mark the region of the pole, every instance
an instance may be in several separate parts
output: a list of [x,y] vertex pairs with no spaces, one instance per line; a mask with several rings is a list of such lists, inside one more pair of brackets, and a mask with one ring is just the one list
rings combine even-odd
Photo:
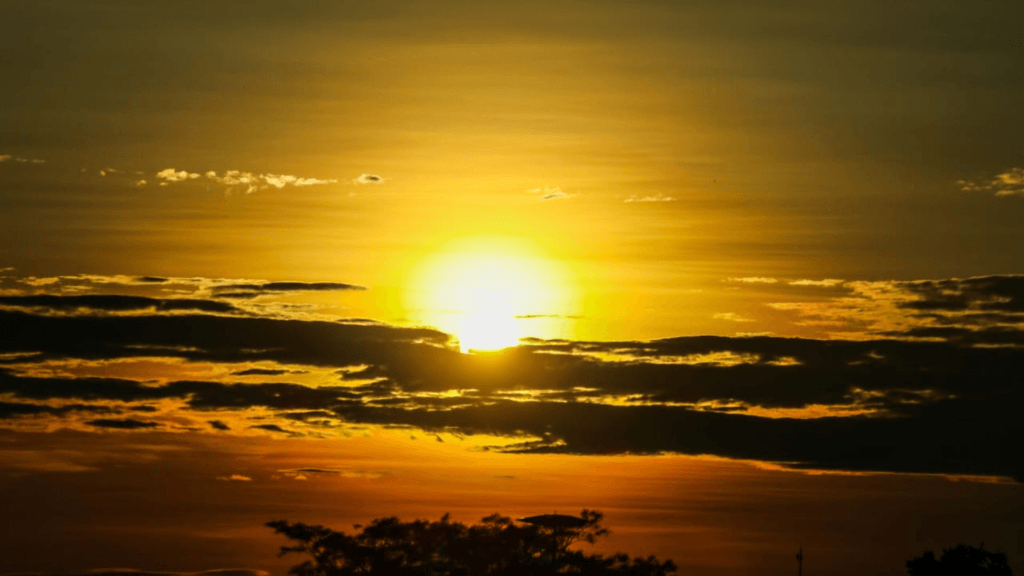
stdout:
[[798,576],[802,576],[802,563],[803,559],[802,548],[802,544],[796,556],[797,561],[798,559]]

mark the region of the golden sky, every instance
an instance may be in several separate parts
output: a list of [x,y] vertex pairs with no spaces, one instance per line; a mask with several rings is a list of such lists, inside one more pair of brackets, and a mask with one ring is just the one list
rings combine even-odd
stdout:
[[278,517],[345,527],[383,515],[435,517],[605,509],[613,535],[606,549],[673,557],[684,574],[785,574],[800,543],[832,574],[903,573],[903,561],[926,549],[980,541],[1006,551],[1021,571],[1022,471],[1019,370],[1024,363],[1024,69],[1019,2],[715,2],[132,1],[0,0],[0,481],[5,507],[16,505],[22,525],[0,539],[1,572],[79,573],[106,567],[189,574],[222,567],[285,573],[265,521]]

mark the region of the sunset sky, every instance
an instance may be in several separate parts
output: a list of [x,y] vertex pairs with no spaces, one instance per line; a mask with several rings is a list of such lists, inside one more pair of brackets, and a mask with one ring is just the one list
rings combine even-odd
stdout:
[[380,516],[475,521],[495,511],[510,516],[602,509],[613,535],[594,550],[673,558],[681,575],[791,575],[801,545],[807,574],[904,574],[907,558],[962,542],[1008,553],[1015,572],[1024,572],[1024,376],[1024,6],[1018,0],[883,2],[697,0],[692,2],[245,1],[0,0],[0,495],[6,528],[0,543],[0,574],[72,575],[112,569],[179,575],[234,568],[233,576],[282,576],[299,558],[276,557],[281,540],[262,524],[280,518],[347,529]]

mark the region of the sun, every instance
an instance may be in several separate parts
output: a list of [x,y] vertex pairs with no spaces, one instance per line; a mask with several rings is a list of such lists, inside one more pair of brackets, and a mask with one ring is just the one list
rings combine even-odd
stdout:
[[572,300],[573,291],[568,273],[554,262],[512,241],[491,239],[472,239],[454,244],[425,260],[416,271],[411,290],[414,316],[455,336],[462,351],[500,349],[515,345],[525,336],[556,337],[562,334],[550,334],[550,327],[541,326],[537,320],[565,318],[575,312]]

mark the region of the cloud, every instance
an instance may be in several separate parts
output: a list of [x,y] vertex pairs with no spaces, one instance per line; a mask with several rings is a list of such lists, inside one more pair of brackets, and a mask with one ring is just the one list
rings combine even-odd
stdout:
[[120,285],[136,287],[155,287],[159,285],[161,295],[171,290],[166,289],[173,287],[173,291],[180,294],[191,291],[194,296],[206,297],[212,294],[222,297],[233,292],[239,292],[239,297],[252,297],[259,294],[283,294],[295,292],[320,291],[367,290],[362,286],[348,283],[334,282],[271,281],[255,279],[240,279],[220,278],[141,276],[86,274],[60,276],[12,278],[15,283],[56,293],[50,295],[64,295],[73,290],[84,291],[109,290],[108,285]]
[[534,194],[539,194],[542,201],[549,200],[568,198],[574,195],[564,191],[559,187],[541,187],[532,189],[526,190],[527,193]]
[[900,304],[901,306],[918,310],[936,310],[950,312],[993,312],[1024,313],[1024,275],[1004,275],[967,278],[968,279],[930,280],[897,283],[916,298]]
[[380,184],[384,182],[384,178],[378,175],[365,173],[357,177],[351,181],[355,184],[361,185],[376,184]]
[[71,296],[61,296],[41,294],[25,296],[0,296],[0,307],[7,307],[37,309],[52,312],[65,312],[83,310],[98,312],[133,312],[151,310],[163,312],[180,311],[199,311],[213,313],[241,313],[242,311],[231,304],[219,301],[181,298],[177,299],[161,299],[139,296],[101,295],[95,294]]
[[199,178],[201,174],[195,173],[191,173],[183,170],[177,171],[173,168],[167,168],[156,173],[155,177],[166,182],[180,182]]
[[659,194],[654,196],[648,196],[642,197],[632,196],[624,200],[624,203],[650,203],[673,202],[677,200],[676,198]]
[[338,475],[342,474],[340,470],[327,469],[315,468],[299,468],[301,469],[282,470],[280,471],[286,473],[307,474],[317,474]]
[[714,318],[716,319],[740,323],[745,323],[754,322],[754,320],[749,318],[743,317],[735,313],[728,312],[730,313],[722,313],[714,314]]
[[[228,170],[220,174],[215,171],[207,171],[203,174],[168,168],[155,174],[156,178],[162,180],[161,185],[181,182],[203,178],[228,187],[229,192],[239,187],[247,194],[271,188],[281,189],[287,186],[302,187],[331,184],[337,183],[337,179],[322,179],[283,174],[264,173],[262,174],[237,170]],[[147,182],[143,179],[135,184],[141,186]]]
[[292,434],[292,432],[281,427],[275,424],[264,424],[260,425],[254,425],[249,428],[265,430],[272,432],[282,433],[287,434]]
[[383,474],[376,472],[316,468],[299,468],[295,469],[280,470],[280,472],[288,476],[294,477],[296,479],[307,479],[307,475],[318,475],[337,476],[347,478],[353,478],[376,479],[381,478]]
[[774,284],[778,282],[778,279],[767,277],[733,277],[726,280],[728,282],[735,283],[758,284]]
[[250,376],[254,375],[267,376],[274,376],[299,373],[303,373],[306,371],[298,371],[279,369],[268,369],[253,368],[230,373],[236,376]]
[[0,163],[11,162],[22,164],[41,164],[47,161],[43,159],[21,157],[8,154],[0,154]]
[[302,187],[337,183],[337,179],[323,179],[299,177],[292,175],[285,175],[265,174],[260,177],[269,185],[279,189],[283,188],[288,185]]
[[98,419],[85,422],[92,426],[104,428],[131,430],[154,428],[159,426],[159,423],[155,422],[141,421],[133,419]]
[[[58,284],[66,285],[71,284],[85,284],[104,285],[112,284],[133,285],[147,285],[157,283],[171,282],[172,279],[149,276],[108,275],[88,274],[80,274],[41,278],[32,277],[19,279],[21,283],[37,287],[42,286]],[[177,283],[194,283],[196,279],[173,279]]]
[[273,187],[279,189],[289,186],[304,187],[308,186],[332,184],[337,183],[337,179],[320,179],[281,174],[257,174],[235,170],[229,170],[220,175],[213,171],[209,171],[204,174],[206,178],[215,182],[228,186],[230,191],[236,187],[244,187],[244,192],[248,194]]
[[[712,454],[726,457],[783,463],[794,468],[831,469],[865,471],[969,473],[1024,477],[1018,450],[996,440],[1021,429],[1003,419],[1001,426],[966,426],[953,419],[948,404],[922,412],[915,418],[832,417],[809,419],[760,418],[713,411],[682,410],[667,406],[616,406],[587,403],[533,403],[507,402],[443,411],[408,411],[372,414],[367,420],[385,422],[399,421],[427,430],[457,429],[464,433],[511,434],[517,430],[533,438],[501,451],[512,452],[592,454]],[[999,418],[1009,417],[1009,411],[1000,411]]]
[[0,401],[0,419],[9,419],[24,416],[51,415],[56,416],[66,416],[72,413],[107,414],[116,412],[109,407],[103,406],[80,404],[66,404],[58,406],[52,406],[29,403],[7,402]]
[[[237,385],[213,382],[175,382],[157,387],[116,379],[27,378],[8,374],[0,382],[0,392],[37,398],[61,398],[138,400],[172,396],[185,399],[193,410],[245,410],[261,406],[275,410],[316,409],[350,423],[409,426],[432,432],[482,433],[531,438],[507,450],[591,454],[678,452],[786,462],[798,467],[1013,475],[1015,460],[983,447],[967,450],[967,444],[1018,432],[1015,403],[990,404],[992,394],[1018,394],[1005,378],[1022,359],[1003,350],[967,349],[948,344],[887,341],[853,342],[764,338],[689,337],[645,342],[592,342],[542,343],[489,358],[490,371],[473,370],[474,357],[453,352],[420,363],[407,356],[404,365],[391,362],[377,369],[404,394],[387,402],[379,395],[390,388],[313,388],[292,384]],[[847,417],[838,409],[828,417],[799,421],[716,411],[731,404],[776,407],[839,405],[893,414],[888,418]],[[665,359],[711,354],[717,351],[754,356],[749,362],[733,365],[657,363]],[[524,382],[543,390],[524,403],[504,395]],[[438,390],[478,387],[461,397],[417,396],[424,386]],[[595,362],[592,356],[613,353],[634,358],[628,362]],[[288,435],[296,432],[268,422],[254,428]],[[235,340],[234,330],[224,330],[237,319],[225,317],[220,336]],[[613,405],[600,402],[607,395],[627,400]],[[516,374],[492,370],[503,365],[516,366]],[[849,453],[830,454],[829,445]],[[951,460],[942,453],[964,455]]]
[[848,281],[832,286],[842,291],[823,299],[770,303],[770,308],[794,315],[797,324],[831,330],[829,335],[850,338],[874,338],[881,337],[947,339],[974,345],[1010,345],[1024,341],[1024,275],[996,275],[959,279],[894,281]]
[[251,482],[253,478],[238,474],[232,474],[228,476],[222,476],[215,478],[220,481],[235,482]]
[[[807,321],[858,322],[856,338],[811,338],[693,336],[644,341],[549,341],[534,339],[505,351],[474,355],[459,353],[448,334],[425,328],[239,315],[185,314],[153,307],[134,315],[53,315],[44,309],[0,310],[0,415],[6,427],[118,428],[125,432],[163,427],[212,434],[265,432],[312,437],[366,425],[406,428],[435,436],[493,433],[513,443],[493,450],[587,454],[660,453],[705,454],[766,461],[796,468],[992,475],[1024,477],[1022,448],[999,440],[1024,434],[1018,413],[1024,400],[1017,376],[1024,361],[1024,276],[989,276],[963,279],[844,283],[841,293],[812,291],[817,301],[802,300],[777,310]],[[153,366],[201,363],[216,367],[205,380],[163,378],[159,382],[79,376],[73,367],[123,361],[145,357]],[[281,382],[236,383],[237,375],[284,375],[259,363],[330,373],[343,369],[352,376],[338,386]],[[159,407],[162,423],[138,419],[137,409]],[[781,283],[771,289],[806,294],[807,287]]]
[[[251,279],[183,278],[177,277],[79,274],[71,276],[17,278],[10,275],[5,281],[12,288],[0,289],[0,307],[17,308],[68,314],[107,313],[137,313],[149,310],[164,311],[191,311],[226,314],[250,314],[294,318],[338,319],[336,308],[320,312],[326,305],[308,302],[281,302],[278,297],[305,292],[362,291],[366,287],[340,282],[270,281]],[[103,293],[122,289],[113,285],[131,287],[132,296]],[[353,323],[375,321],[352,319]],[[176,297],[165,297],[172,292]]]
[[973,192],[992,192],[996,196],[1017,196],[1024,197],[1024,168],[1011,168],[1001,173],[997,174],[993,177],[987,180],[974,181],[960,180],[957,183],[962,191]]
[[792,286],[821,287],[829,288],[839,286],[843,284],[845,280],[837,279],[825,279],[819,280],[801,279],[790,281],[788,284]]
[[333,291],[364,291],[365,287],[350,284],[333,282],[265,282],[261,283],[245,283],[223,284],[213,287],[212,291],[215,296],[225,297],[248,298],[262,295],[312,291],[316,292]]

